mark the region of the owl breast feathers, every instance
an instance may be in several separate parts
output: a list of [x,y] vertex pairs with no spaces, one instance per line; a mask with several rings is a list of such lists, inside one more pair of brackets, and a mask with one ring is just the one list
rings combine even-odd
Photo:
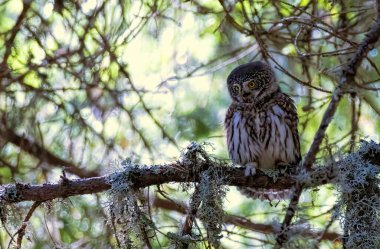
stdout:
[[[276,169],[280,167],[296,165],[300,160],[300,148],[297,127],[298,120],[295,106],[291,98],[281,91],[275,79],[274,73],[268,65],[261,62],[253,62],[240,66],[232,71],[227,81],[230,94],[233,100],[227,112],[225,119],[225,128],[229,154],[232,162],[246,167],[246,175],[250,175],[255,174],[255,168],[266,169]],[[247,195],[257,197],[257,193],[260,193],[260,198],[268,198],[267,192],[271,192],[272,199],[280,198],[285,195],[273,194],[280,191],[246,188],[242,191]]]

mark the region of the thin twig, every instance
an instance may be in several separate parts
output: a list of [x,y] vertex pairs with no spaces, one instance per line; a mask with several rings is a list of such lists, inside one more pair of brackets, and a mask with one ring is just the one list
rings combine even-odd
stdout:
[[[327,128],[331,122],[340,101],[344,93],[343,88],[352,83],[353,83],[357,68],[368,52],[378,40],[380,36],[380,19],[379,17],[368,33],[363,41],[359,46],[357,51],[346,66],[343,68],[342,73],[341,80],[334,93],[328,107],[323,116],[322,120],[314,138],[311,146],[303,161],[303,168],[310,171],[326,132]],[[297,182],[292,197],[282,224],[281,230],[276,239],[275,249],[279,249],[287,240],[287,231],[292,219],[294,216],[296,211],[300,196],[304,187],[302,183]]]
[[[255,223],[251,221],[245,217],[235,215],[227,214],[227,212],[224,216],[224,223],[234,225],[254,232],[258,232],[264,234],[274,234],[275,230],[271,224],[267,224]],[[178,212],[182,214],[186,214],[189,207],[186,207],[183,203],[169,201],[161,198],[155,197],[152,204],[156,207],[172,211]],[[323,240],[327,240],[339,242],[340,241],[341,235],[337,233],[331,232],[324,232],[326,231],[319,232],[306,230],[302,232],[302,236],[313,237],[317,237]]]
[[35,201],[29,210],[23,221],[23,223],[21,226],[13,236],[12,236],[8,245],[8,248],[10,248],[12,242],[14,237],[17,235],[16,248],[20,249],[21,247],[22,239],[25,233],[26,228],[29,221],[32,216],[33,213],[36,209],[42,202],[40,201]]
[[[181,236],[191,235],[191,229],[192,231],[194,221],[199,207],[201,203],[200,196],[199,197],[200,192],[199,185],[197,185],[194,190],[194,192],[190,200],[190,203],[187,214],[180,233]],[[176,249],[187,249],[189,245],[190,244],[183,242],[182,244],[181,242],[177,245]]]

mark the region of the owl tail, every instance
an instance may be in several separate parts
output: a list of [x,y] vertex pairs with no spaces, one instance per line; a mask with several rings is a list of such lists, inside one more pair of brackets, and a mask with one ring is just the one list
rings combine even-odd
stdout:
[[250,198],[272,201],[275,200],[282,200],[287,199],[291,197],[292,191],[291,189],[287,189],[281,190],[275,189],[255,188],[246,187],[237,189],[244,195]]

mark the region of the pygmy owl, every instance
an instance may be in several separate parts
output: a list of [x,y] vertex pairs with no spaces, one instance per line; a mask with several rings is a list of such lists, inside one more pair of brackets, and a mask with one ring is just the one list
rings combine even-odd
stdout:
[[[260,61],[256,61],[239,66],[232,71],[228,77],[227,82],[228,90],[232,100],[225,118],[225,126],[229,155],[234,164],[238,164],[246,167],[245,174],[247,176],[256,174],[256,168],[263,169],[278,169],[284,167],[291,167],[297,164],[300,160],[300,150],[299,137],[297,129],[298,120],[297,115],[296,108],[292,99],[280,90],[273,71],[270,66]],[[289,190],[279,191],[267,189],[253,188],[242,188],[239,190],[248,196],[263,199],[280,199],[285,198],[289,195]]]

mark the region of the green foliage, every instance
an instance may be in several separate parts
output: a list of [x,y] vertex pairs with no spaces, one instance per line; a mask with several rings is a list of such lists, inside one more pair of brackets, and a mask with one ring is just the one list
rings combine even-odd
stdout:
[[[100,174],[110,173],[111,190],[107,196],[100,194],[89,201],[86,196],[70,198],[63,206],[53,203],[37,209],[27,227],[27,233],[31,241],[23,243],[32,248],[68,246],[77,242],[79,247],[115,247],[119,244],[141,246],[145,243],[141,229],[145,228],[148,237],[155,235],[151,247],[156,248],[172,245],[174,240],[196,242],[196,246],[203,247],[201,233],[207,234],[211,244],[225,248],[272,247],[274,236],[222,223],[224,212],[246,217],[251,221],[266,225],[282,220],[287,202],[276,204],[243,198],[234,188],[229,191],[220,183],[224,175],[212,166],[203,172],[200,185],[199,229],[193,229],[193,236],[178,236],[183,214],[154,207],[130,184],[135,180],[133,163],[126,162],[121,170],[115,170],[113,164],[127,157],[145,164],[166,163],[179,158],[197,169],[220,158],[228,159],[222,123],[230,99],[226,90],[226,76],[237,65],[266,57],[263,48],[270,56],[268,60],[275,69],[281,88],[295,100],[298,110],[302,152],[307,152],[334,90],[340,80],[339,71],[355,52],[376,16],[373,1],[330,1],[326,0],[272,1],[169,1],[165,0],[121,1],[26,1],[12,0],[0,2],[0,132],[7,128],[53,155],[82,169],[93,170]],[[378,139],[380,128],[378,92],[380,55],[375,47],[358,68],[354,84],[350,84],[327,131],[318,159],[321,164],[350,151],[360,138]],[[0,133],[0,184],[19,182],[38,184],[57,181],[61,173],[61,164],[48,163],[45,153],[34,153],[36,147],[13,141]],[[339,219],[352,232],[350,220],[358,221],[356,205],[364,200],[378,208],[378,202],[362,192],[370,187],[367,177],[375,170],[359,158],[346,159],[349,168],[341,171],[339,204],[342,211],[348,210],[349,219]],[[323,230],[332,217],[331,212],[321,213],[332,208],[336,202],[331,185],[311,192],[304,191],[297,215],[297,223],[307,219],[312,229]],[[185,191],[194,188],[192,184],[173,184],[148,188],[149,196],[163,195],[177,202],[185,202],[191,196]],[[15,234],[29,205],[6,206],[7,226]],[[214,145],[213,158],[208,156],[203,145],[196,144],[181,153],[189,140],[210,142]],[[294,241],[289,242],[291,246],[305,248],[311,244],[294,233]],[[350,236],[348,243],[360,243],[361,237],[376,247],[376,241],[363,235]],[[7,247],[10,235],[0,226],[0,248]],[[324,248],[339,247],[338,243],[321,241],[317,246]],[[328,231],[343,233],[335,221]],[[372,208],[367,214],[378,215]],[[104,219],[110,224],[103,229]],[[11,188],[9,194],[18,197]]]

